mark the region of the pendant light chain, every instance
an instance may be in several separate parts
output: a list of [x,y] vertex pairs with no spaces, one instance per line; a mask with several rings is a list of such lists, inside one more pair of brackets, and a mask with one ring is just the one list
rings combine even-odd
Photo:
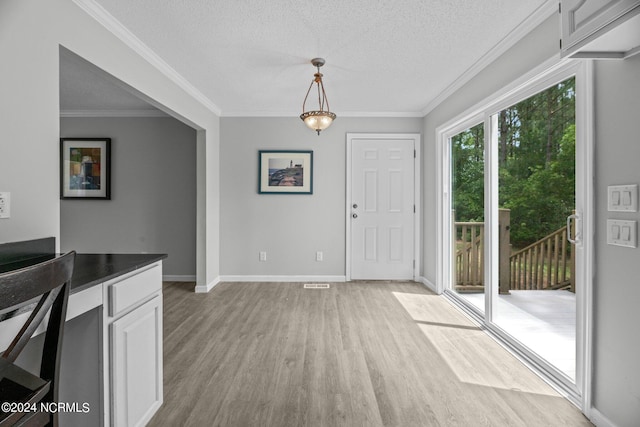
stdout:
[[312,81],[308,89],[305,97],[303,101],[303,107],[302,105],[303,115],[305,111],[305,105],[311,89],[315,81]]

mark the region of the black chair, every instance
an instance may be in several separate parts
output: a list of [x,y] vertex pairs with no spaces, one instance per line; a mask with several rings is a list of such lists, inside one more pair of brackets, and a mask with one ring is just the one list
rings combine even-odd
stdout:
[[[71,278],[76,252],[70,252],[62,256],[28,267],[0,274],[0,311],[7,313],[7,309],[17,309],[30,305],[36,305],[28,319],[15,338],[0,358],[0,402],[9,402],[12,406],[0,409],[0,426],[27,426],[58,425],[57,411],[39,411],[48,408],[47,404],[58,403],[58,382],[63,333]],[[13,364],[47,314],[50,308],[50,313],[44,340],[39,377]],[[15,409],[30,408],[21,412]]]

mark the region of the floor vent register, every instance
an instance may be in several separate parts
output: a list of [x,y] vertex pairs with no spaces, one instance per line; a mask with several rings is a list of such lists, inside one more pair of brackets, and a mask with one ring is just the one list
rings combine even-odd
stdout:
[[326,284],[315,283],[311,283],[313,284],[304,284],[304,289],[329,289],[330,287],[330,285],[325,283]]

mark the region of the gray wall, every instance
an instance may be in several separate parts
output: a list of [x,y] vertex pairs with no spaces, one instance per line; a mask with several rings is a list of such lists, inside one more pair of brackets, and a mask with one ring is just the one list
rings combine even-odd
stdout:
[[[637,124],[640,119],[640,55],[624,61],[597,61],[595,67],[595,185],[596,215],[594,301],[593,406],[599,413],[616,426],[637,426],[640,419],[640,370],[637,363],[640,352],[640,341],[635,326],[640,324],[640,250],[606,245],[606,219],[613,218],[640,220],[640,214],[615,214],[607,212],[607,186],[617,184],[640,184],[640,142]],[[424,276],[434,284],[436,276],[435,256],[436,252],[435,133],[437,127],[450,120],[557,53],[559,40],[557,17],[553,16],[426,116],[424,123],[424,222]]]
[[174,118],[61,118],[60,131],[62,137],[108,137],[112,139],[111,200],[60,200],[60,246],[62,251],[73,250],[86,253],[142,253],[166,253],[170,256],[163,263],[163,275],[195,276],[196,244],[196,131]]
[[436,153],[436,131],[437,127],[451,120],[511,82],[552,57],[558,51],[559,27],[555,15],[535,29],[505,53],[475,76],[472,80],[450,96],[426,116],[424,120],[423,169],[424,173],[423,190],[424,195],[423,262],[423,276],[432,284],[436,285],[437,224],[436,209],[437,198],[436,187],[437,162]]
[[595,68],[596,146],[595,164],[596,174],[595,194],[596,204],[596,257],[594,290],[595,346],[594,404],[597,409],[618,426],[636,426],[640,424],[640,340],[637,329],[640,322],[640,248],[632,249],[606,245],[606,219],[626,219],[640,221],[640,213],[621,214],[607,211],[607,186],[619,184],[640,184],[640,133],[637,128],[640,118],[640,54],[624,61],[598,61]]
[[[332,126],[319,136],[304,126],[299,118],[221,118],[221,275],[296,275],[345,276],[346,132],[387,133],[420,133],[422,125],[422,118],[354,118],[338,117]],[[313,195],[288,195],[258,194],[258,152],[262,149],[314,150]],[[315,262],[316,251],[324,251],[324,262]],[[267,251],[267,262],[259,262],[259,251]]]

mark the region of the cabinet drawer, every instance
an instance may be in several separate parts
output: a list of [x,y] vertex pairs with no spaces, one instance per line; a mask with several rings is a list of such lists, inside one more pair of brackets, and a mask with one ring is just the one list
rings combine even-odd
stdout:
[[109,298],[109,316],[113,317],[136,305],[150,295],[162,289],[162,271],[160,265],[156,265],[148,269],[128,277],[109,286],[108,292]]

